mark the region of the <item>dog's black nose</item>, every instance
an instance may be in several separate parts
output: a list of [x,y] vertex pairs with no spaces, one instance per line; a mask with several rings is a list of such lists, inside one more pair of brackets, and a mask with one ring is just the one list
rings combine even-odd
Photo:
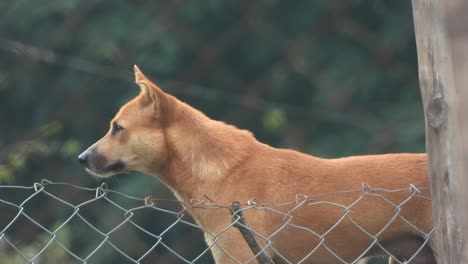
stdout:
[[85,164],[87,162],[88,154],[85,152],[81,153],[78,157],[78,160],[81,164]]

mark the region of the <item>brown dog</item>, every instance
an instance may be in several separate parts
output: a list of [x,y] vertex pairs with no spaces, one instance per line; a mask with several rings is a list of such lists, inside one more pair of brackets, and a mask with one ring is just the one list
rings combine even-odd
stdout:
[[[110,131],[101,139],[81,154],[78,159],[93,174],[104,177],[123,172],[137,171],[156,176],[172,190],[177,198],[187,204],[201,197],[209,197],[212,203],[228,205],[235,201],[247,201],[252,199],[267,204],[278,204],[293,201],[301,194],[313,195],[358,189],[366,182],[374,191],[362,197],[363,192],[341,192],[308,201],[317,204],[301,206],[285,215],[298,204],[291,203],[276,207],[272,210],[258,208],[245,210],[245,216],[255,233],[268,238],[269,243],[259,237],[259,243],[266,248],[265,253],[277,263],[333,263],[352,262],[362,257],[391,253],[402,262],[408,260],[418,251],[410,263],[436,263],[433,253],[433,237],[424,245],[425,235],[432,231],[432,213],[430,201],[411,194],[409,190],[392,192],[374,190],[378,188],[395,190],[413,186],[428,187],[426,154],[399,154],[360,156],[336,159],[323,159],[290,150],[273,148],[257,141],[251,133],[212,119],[163,91],[143,75],[135,65],[136,83],[141,87],[141,94],[123,106],[111,122]],[[251,251],[237,229],[233,228],[222,231],[231,224],[230,212],[225,208],[190,208],[190,212],[199,225],[206,229],[205,238],[211,249],[216,263],[256,263]]]

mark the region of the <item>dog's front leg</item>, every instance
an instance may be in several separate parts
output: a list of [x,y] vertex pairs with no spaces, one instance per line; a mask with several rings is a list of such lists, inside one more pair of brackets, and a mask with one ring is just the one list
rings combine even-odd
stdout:
[[256,264],[258,263],[254,257],[252,251],[245,241],[241,234],[237,229],[232,227],[225,232],[219,235],[215,236],[205,233],[205,239],[209,247],[211,247],[211,251],[216,263],[219,264],[236,264],[241,263]]

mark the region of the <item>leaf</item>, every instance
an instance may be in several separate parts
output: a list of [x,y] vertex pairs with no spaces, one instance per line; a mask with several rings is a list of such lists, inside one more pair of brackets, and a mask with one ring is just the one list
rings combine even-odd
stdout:
[[40,127],[40,133],[41,137],[48,137],[59,134],[63,129],[63,125],[58,121],[53,121],[51,122],[46,124]]
[[61,148],[61,152],[66,156],[74,156],[79,153],[80,145],[78,141],[74,139],[70,139],[66,141],[65,141]]
[[11,169],[4,165],[0,165],[0,182],[8,183],[12,183],[14,179],[13,174]]
[[265,116],[263,120],[264,126],[267,129],[271,131],[275,131],[281,128],[286,125],[286,123],[287,119],[285,114],[282,110],[275,108],[277,109],[271,109]]

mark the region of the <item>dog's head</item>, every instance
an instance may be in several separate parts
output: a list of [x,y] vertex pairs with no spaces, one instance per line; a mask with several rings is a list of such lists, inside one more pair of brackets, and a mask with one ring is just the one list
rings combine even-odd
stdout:
[[142,72],[135,65],[135,82],[141,87],[141,93],[135,98],[122,107],[110,123],[110,128],[106,135],[78,156],[79,162],[83,164],[88,172],[99,177],[107,177],[116,174],[131,171],[135,171],[148,172],[158,170],[165,163],[168,153],[164,132],[164,128],[167,124],[167,111],[170,98],[157,86],[144,76]]

